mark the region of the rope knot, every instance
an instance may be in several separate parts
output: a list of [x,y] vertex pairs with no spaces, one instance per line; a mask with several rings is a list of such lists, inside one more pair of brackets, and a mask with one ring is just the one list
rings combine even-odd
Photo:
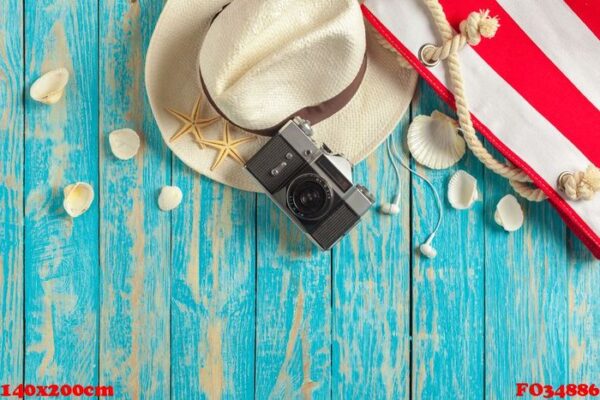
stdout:
[[600,170],[591,164],[586,170],[573,173],[563,173],[559,179],[559,189],[564,192],[567,198],[574,201],[581,200],[588,200],[592,199],[596,192],[600,191]]
[[493,38],[497,32],[500,25],[497,17],[489,17],[490,10],[481,10],[478,12],[474,12],[470,13],[467,19],[461,22],[460,27],[460,31],[470,45],[476,45],[480,43],[482,38]]
[[490,17],[489,10],[480,10],[482,11],[470,13],[467,19],[462,21],[459,26],[460,32],[455,34],[447,40],[439,47],[431,45],[427,46],[423,51],[423,57],[429,63],[434,63],[438,61],[447,59],[452,54],[456,53],[468,44],[474,46],[480,43],[483,38],[493,38],[495,35],[500,25],[497,17]]

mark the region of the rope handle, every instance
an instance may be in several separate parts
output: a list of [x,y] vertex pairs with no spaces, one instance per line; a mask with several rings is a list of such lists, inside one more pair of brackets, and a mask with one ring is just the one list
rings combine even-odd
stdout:
[[450,77],[454,87],[454,93],[459,124],[466,142],[468,146],[477,158],[489,169],[508,180],[515,191],[525,198],[531,201],[541,201],[547,198],[545,194],[539,189],[532,186],[530,178],[520,169],[511,164],[499,161],[486,149],[476,134],[472,121],[466,96],[460,63],[457,52],[468,44],[473,46],[479,44],[483,38],[493,38],[500,26],[497,18],[489,16],[489,11],[472,12],[459,26],[460,32],[454,33],[438,0],[424,0],[432,15],[435,23],[442,36],[444,41],[443,45],[438,47],[433,45],[422,47],[420,54],[421,60],[427,65],[434,64],[442,60],[446,60],[449,67]]
[[[449,68],[450,78],[454,87],[454,94],[459,124],[465,140],[468,146],[474,154],[486,167],[502,177],[506,178],[517,193],[529,201],[540,202],[547,198],[541,189],[534,187],[530,177],[517,167],[507,162],[498,161],[484,146],[478,137],[474,128],[466,96],[458,52],[467,45],[475,46],[480,43],[483,38],[489,39],[494,37],[500,25],[498,19],[489,15],[489,10],[483,10],[469,14],[468,18],[460,23],[459,32],[455,33],[447,20],[439,0],[424,0],[444,41],[441,46],[426,44],[419,50],[419,57],[422,63],[429,67],[433,67],[441,61],[446,60]],[[562,173],[557,182],[557,187],[569,200],[590,200],[600,189],[600,170],[591,164],[586,171],[568,172]],[[385,47],[396,52],[386,41],[381,41],[386,43]]]

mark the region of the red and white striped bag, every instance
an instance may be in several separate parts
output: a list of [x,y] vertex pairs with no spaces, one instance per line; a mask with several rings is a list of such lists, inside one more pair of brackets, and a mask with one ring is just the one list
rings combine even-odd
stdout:
[[[474,127],[515,166],[552,202],[568,225],[596,256],[600,259],[600,195],[598,185],[598,168],[600,161],[600,2],[589,0],[366,0],[363,5],[364,16],[398,52],[433,86],[440,96],[453,105],[460,96],[447,59],[436,66],[423,55],[443,54],[443,50],[461,48],[454,53],[459,63],[464,93]],[[463,35],[463,39],[469,35],[467,20],[473,11],[489,10],[489,16],[497,16],[500,26],[493,37],[465,44],[451,37]],[[597,181],[587,185],[587,195],[568,194],[561,176]],[[454,30],[444,32],[443,25],[449,23]],[[584,177],[584,173],[594,173],[593,179]],[[478,18],[486,17],[487,13],[480,13]],[[424,51],[425,44],[434,44]],[[577,181],[569,188],[576,189]]]

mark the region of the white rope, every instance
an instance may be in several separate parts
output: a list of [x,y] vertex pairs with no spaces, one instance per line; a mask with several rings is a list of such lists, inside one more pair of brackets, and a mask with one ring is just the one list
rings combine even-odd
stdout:
[[439,47],[431,46],[422,53],[430,63],[445,59],[448,63],[450,75],[453,85],[456,107],[460,126],[467,144],[476,157],[488,168],[494,172],[508,179],[515,190],[522,196],[531,201],[543,201],[546,197],[542,191],[531,186],[531,179],[520,169],[510,164],[498,161],[484,146],[477,136],[471,118],[465,92],[461,68],[457,52],[467,44],[476,45],[484,38],[490,38],[494,36],[499,26],[498,20],[489,16],[489,12],[485,11],[471,13],[467,19],[460,24],[460,33],[455,34],[452,29],[438,0],[424,0],[432,15],[445,43]]
[[[447,20],[439,0],[424,0],[444,41],[441,47],[429,46],[423,50],[423,56],[428,63],[447,60],[451,79],[453,84],[457,113],[462,132],[466,142],[477,158],[489,169],[508,180],[515,191],[525,198],[531,201],[541,201],[547,198],[541,189],[533,187],[530,178],[520,169],[511,164],[498,161],[487,150],[477,136],[472,122],[466,97],[462,75],[461,67],[457,52],[468,44],[472,46],[479,44],[483,38],[490,38],[494,37],[500,25],[496,17],[489,17],[489,11],[472,12],[459,26],[460,33],[455,33]],[[590,200],[600,189],[600,170],[591,164],[585,172],[564,173],[559,180],[559,189],[571,200]]]

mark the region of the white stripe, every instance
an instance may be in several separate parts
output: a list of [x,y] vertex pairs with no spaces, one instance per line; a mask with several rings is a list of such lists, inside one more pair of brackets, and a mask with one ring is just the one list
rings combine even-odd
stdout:
[[[587,27],[563,0],[526,1],[520,0],[497,0],[501,5],[545,54],[564,74],[596,108],[600,110],[600,42],[593,32]],[[518,62],[527,62],[527,60],[514,60]]]
[[[467,46],[460,53],[467,96],[473,113],[501,141],[532,168],[552,187],[556,187],[556,179],[562,171],[585,170],[591,163],[584,155],[502,78],[471,48]],[[426,43],[439,43],[438,35],[421,0],[368,0],[364,3],[373,13],[413,54],[417,55],[420,47]],[[570,206],[588,225],[600,237],[600,195],[590,201],[569,202]],[[440,82],[449,88],[447,74],[443,63],[430,70]]]

